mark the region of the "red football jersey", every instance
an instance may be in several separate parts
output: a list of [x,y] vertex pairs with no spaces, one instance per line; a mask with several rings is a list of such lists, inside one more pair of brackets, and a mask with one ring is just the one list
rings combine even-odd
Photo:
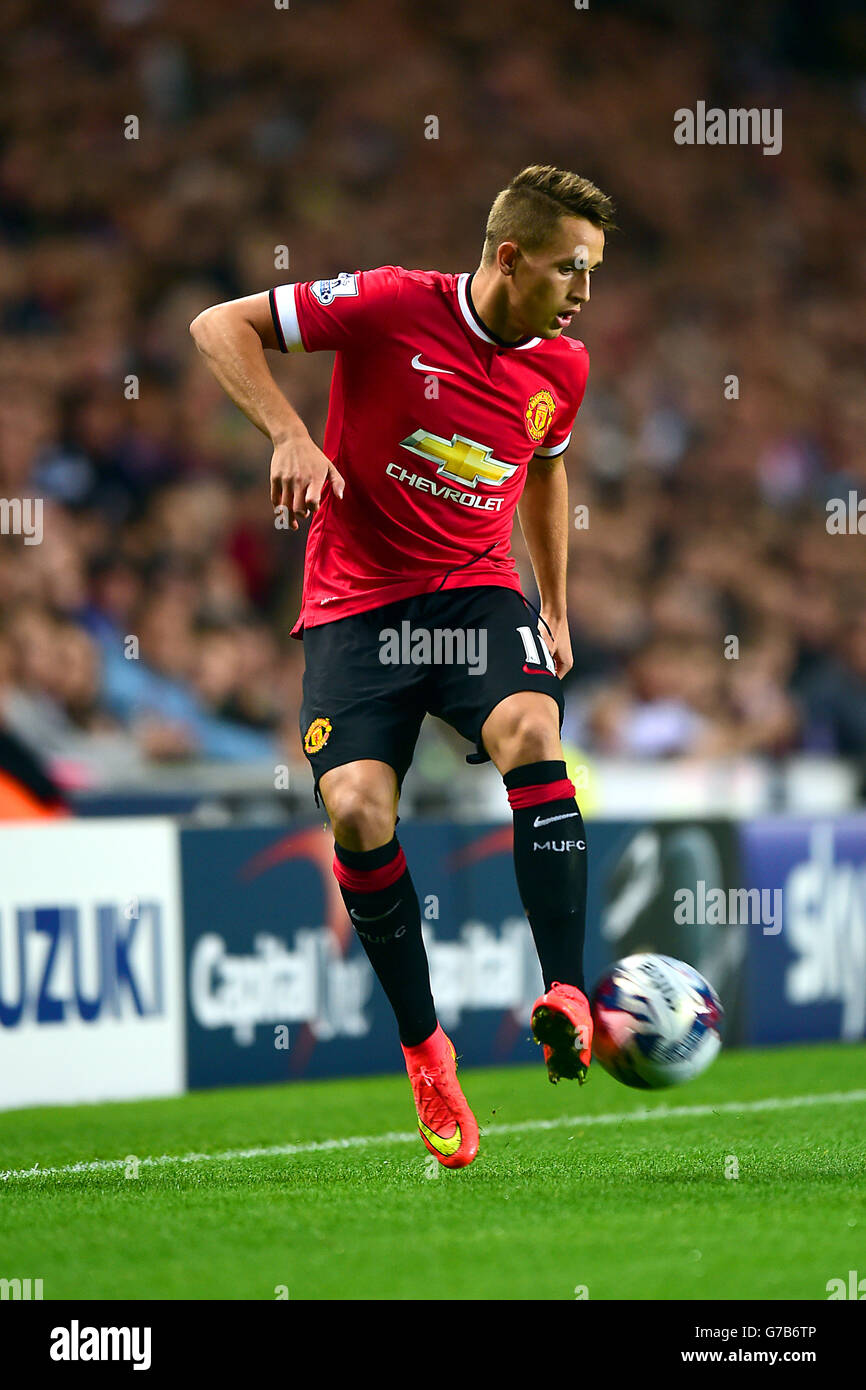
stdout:
[[345,494],[340,501],[327,481],[307,539],[302,609],[292,633],[405,598],[442,589],[489,584],[521,589],[510,545],[513,519],[531,456],[553,457],[566,449],[586,385],[589,361],[584,343],[565,337],[502,344],[485,328],[472,305],[469,273],[458,275],[389,266],[327,280],[281,285],[269,293],[275,327],[282,351],[336,350],[323,450],[345,479]]

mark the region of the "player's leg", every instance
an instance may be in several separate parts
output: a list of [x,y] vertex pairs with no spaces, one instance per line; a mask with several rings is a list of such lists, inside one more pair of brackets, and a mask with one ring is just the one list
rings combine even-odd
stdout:
[[478,1152],[478,1126],[456,1079],[456,1053],[437,1021],[430,986],[428,961],[423,943],[419,901],[394,830],[399,792],[396,770],[381,761],[366,759],[333,768],[320,777],[319,788],[335,833],[334,871],[356,933],[394,1011],[417,1112],[419,1131],[426,1146],[444,1166],[461,1167],[471,1162]]
[[559,707],[550,697],[537,691],[519,691],[507,697],[494,708],[482,727],[482,742],[503,777],[513,815],[515,872],[522,903],[529,921],[541,965],[545,991],[533,1008],[532,1025],[535,1038],[544,1044],[549,1076],[554,1083],[563,1077],[585,1080],[591,1057],[592,1022],[585,990],[583,967],[587,888],[586,832],[561,750]]
[[494,708],[482,727],[482,742],[503,778],[513,815],[515,872],[519,889],[537,947],[546,989],[556,980],[584,989],[583,966],[587,881],[586,835],[574,788],[567,775],[559,735],[559,710],[551,698],[538,692],[524,691],[510,695]]
[[323,798],[335,835],[334,872],[355,931],[394,1011],[423,1141],[442,1164],[455,1168],[471,1163],[478,1151],[478,1127],[457,1080],[455,1051],[436,1020],[417,895],[395,832],[400,785],[410,763],[425,711],[416,694],[423,672],[383,666],[379,659],[379,631],[386,620],[399,626],[402,610],[389,609],[342,620],[305,634],[305,670],[301,725],[304,749],[314,774],[316,794]]
[[395,829],[399,791],[395,769],[382,761],[367,758],[332,768],[320,777],[319,787],[335,836],[334,871],[353,926],[394,1011],[402,1045],[412,1047],[428,1039],[436,1028],[436,1015],[430,987],[429,968],[422,937],[419,901]]
[[[537,633],[536,621],[519,593],[495,586],[482,586],[428,596],[428,624],[463,636],[462,651],[476,655],[474,667],[467,661],[443,661],[435,673],[435,687],[429,709],[476,743],[478,751],[469,761],[492,760],[503,777],[514,819],[514,859],[518,888],[532,928],[546,987],[557,979],[583,990],[583,951],[587,889],[586,836],[573,785],[568,779],[560,740],[564,701],[552,657]],[[461,644],[451,643],[451,651],[460,650]]]
[[465,635],[464,649],[484,658],[470,665],[444,665],[437,675],[436,699],[430,708],[477,745],[470,762],[493,760],[504,779],[513,813],[515,875],[541,964],[547,998],[552,994],[569,1009],[571,1037],[583,1040],[579,1052],[544,1049],[551,1077],[585,1075],[590,1060],[591,1020],[584,992],[582,959],[585,928],[587,876],[585,830],[566,769],[559,736],[564,708],[561,686],[551,656],[536,631],[536,621],[519,593],[491,585],[430,596],[431,621]]

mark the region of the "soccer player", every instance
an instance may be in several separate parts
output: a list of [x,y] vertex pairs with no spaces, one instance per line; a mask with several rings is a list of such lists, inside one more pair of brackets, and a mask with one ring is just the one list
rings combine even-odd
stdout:
[[[474,273],[450,274],[391,266],[278,288],[206,309],[190,326],[194,340],[223,389],[273,444],[270,500],[294,530],[310,515],[301,613],[291,634],[305,643],[301,738],[335,835],[334,870],[351,920],[394,1011],[424,1144],[446,1167],[465,1167],[478,1152],[478,1127],[457,1080],[455,1051],[436,1018],[416,892],[395,832],[400,791],[426,712],[435,713],[476,745],[469,762],[492,760],[502,777],[513,813],[515,875],[541,964],[545,990],[531,1012],[533,1035],[542,1044],[550,1080],[587,1077],[593,1026],[582,971],[587,879],[585,830],[561,751],[562,677],[573,665],[566,614],[567,484],[563,460],[586,385],[589,358],[583,343],[564,334],[590,296],[590,277],[602,261],[606,230],[613,226],[613,203],[591,181],[551,166],[529,166],[496,197],[489,214],[481,261]],[[323,450],[319,449],[271,375],[263,350],[336,352]],[[523,596],[509,543],[516,508],[541,596],[539,613]],[[393,634],[408,634],[415,659],[394,665]]]

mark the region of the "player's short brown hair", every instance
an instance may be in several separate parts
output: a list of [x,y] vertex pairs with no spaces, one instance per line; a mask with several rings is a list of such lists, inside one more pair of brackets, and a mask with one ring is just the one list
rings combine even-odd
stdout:
[[482,259],[486,263],[492,261],[498,246],[505,241],[515,241],[528,251],[537,251],[552,239],[562,216],[582,217],[604,231],[615,229],[613,201],[588,179],[553,166],[531,165],[519,172],[494,200],[488,217]]

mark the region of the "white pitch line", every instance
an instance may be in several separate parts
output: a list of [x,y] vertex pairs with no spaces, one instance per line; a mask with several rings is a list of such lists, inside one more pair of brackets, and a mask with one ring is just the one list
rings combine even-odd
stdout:
[[[241,1159],[280,1157],[417,1142],[418,1131],[392,1132],[374,1136],[354,1136],[293,1144],[180,1155],[160,1155],[141,1158],[131,1155],[127,1158],[86,1160],[64,1166],[42,1167],[37,1164],[28,1169],[0,1171],[0,1180],[105,1172],[123,1170],[134,1158],[140,1168],[214,1162],[229,1162]],[[775,1097],[754,1101],[672,1107],[662,1105],[649,1109],[591,1115],[565,1116],[550,1119],[488,1125],[481,1130],[484,1136],[505,1135],[565,1128],[671,1119],[754,1113],[816,1106],[866,1102],[866,1089],[791,1097]]]

